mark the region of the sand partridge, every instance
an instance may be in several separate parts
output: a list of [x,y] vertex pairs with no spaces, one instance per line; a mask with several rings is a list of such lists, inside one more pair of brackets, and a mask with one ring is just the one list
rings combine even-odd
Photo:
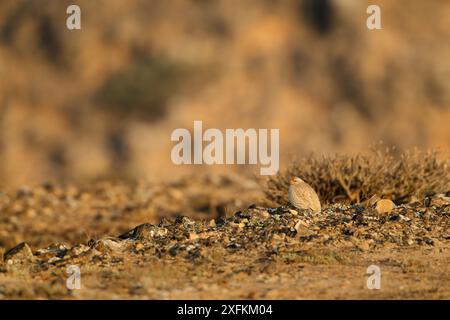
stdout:
[[289,194],[289,202],[295,207],[299,209],[307,210],[308,209],[316,213],[321,212],[321,206],[319,198],[317,194],[312,187],[305,182],[301,178],[295,177],[290,181]]

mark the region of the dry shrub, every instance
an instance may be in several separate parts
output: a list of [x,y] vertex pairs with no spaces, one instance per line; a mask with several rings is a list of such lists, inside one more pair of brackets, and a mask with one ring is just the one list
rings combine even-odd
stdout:
[[265,187],[265,195],[271,204],[284,205],[288,202],[287,193],[290,179],[294,176],[300,177],[311,185],[318,193],[322,203],[344,202],[349,203],[359,203],[375,195],[391,199],[398,204],[406,202],[414,196],[420,199],[429,194],[445,192],[450,191],[450,158],[437,150],[421,151],[416,149],[404,152],[396,157],[392,149],[381,150],[373,148],[370,152],[354,156],[338,155],[317,157],[311,156],[292,163],[287,170],[269,178]]

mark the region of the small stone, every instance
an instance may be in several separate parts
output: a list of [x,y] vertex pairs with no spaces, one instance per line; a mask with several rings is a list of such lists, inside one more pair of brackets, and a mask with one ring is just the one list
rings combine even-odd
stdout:
[[245,225],[242,223],[237,223],[231,222],[230,225],[231,226],[237,230],[239,230],[239,231],[243,229]]
[[179,246],[176,245],[172,246],[169,250],[169,254],[173,257],[177,255],[178,251],[178,247]]
[[93,249],[103,253],[114,252],[121,252],[126,250],[127,249],[127,245],[125,241],[117,241],[109,239],[100,239],[95,242],[93,246]]
[[297,223],[294,227],[297,232],[297,235],[300,237],[307,237],[311,235],[315,234],[315,232],[311,230],[307,227],[306,223],[300,220]]
[[286,234],[283,233],[279,234],[276,233],[275,235],[274,233],[272,239],[275,241],[284,241],[286,237]]
[[83,192],[80,196],[80,200],[86,202],[90,200],[92,198],[90,194],[85,192]]
[[189,252],[197,248],[196,247],[195,245],[189,245],[187,246],[186,247],[186,251]]
[[144,249],[144,245],[143,244],[139,242],[139,244],[138,242],[135,246],[135,250],[137,251],[141,251],[140,250]]
[[208,225],[210,226],[208,227],[216,227],[216,223],[214,219],[212,219],[210,220]]
[[47,260],[48,265],[49,264],[51,264],[59,261],[62,259],[59,257],[53,257]]
[[265,219],[269,218],[270,216],[269,212],[265,210],[264,211],[260,211],[258,215],[259,215],[260,218]]
[[108,244],[108,243],[102,240],[98,240],[93,244],[92,248],[102,253],[106,253],[112,251],[112,250]]
[[439,207],[450,205],[450,197],[445,196],[445,194],[436,194],[431,200],[431,204],[429,205]]
[[409,203],[412,204],[420,203],[420,200],[415,196],[411,196],[409,200]]
[[72,257],[81,255],[82,254],[90,250],[90,247],[82,244],[78,244],[68,250],[67,254]]
[[424,199],[424,206],[427,207],[431,206],[431,204],[432,198],[430,196],[426,196]]
[[26,215],[27,218],[32,218],[36,217],[37,214],[35,209],[30,208],[30,209],[27,210],[25,215]]
[[152,238],[156,236],[163,236],[167,233],[167,229],[162,227],[155,226],[151,224],[147,223],[144,223],[125,233],[119,236],[120,239],[132,239],[136,240],[141,239],[147,239]]
[[380,214],[390,213],[395,207],[395,205],[391,200],[387,199],[382,199],[377,202],[375,207],[376,211]]
[[189,233],[189,240],[195,240],[199,238],[199,236],[195,233]]
[[356,246],[362,251],[368,251],[370,247],[369,241],[362,241]]
[[49,259],[53,257],[57,257],[61,258],[62,257],[66,254],[69,249],[66,245],[58,243],[54,243],[47,247],[36,251],[36,256],[39,256],[40,259]]

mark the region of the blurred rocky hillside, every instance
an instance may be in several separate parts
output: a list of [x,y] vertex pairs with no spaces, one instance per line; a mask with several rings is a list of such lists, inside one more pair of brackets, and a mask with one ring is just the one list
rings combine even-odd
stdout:
[[[0,186],[10,186],[39,183],[50,180],[64,181],[103,178],[158,179],[201,170],[235,170],[235,167],[174,166],[170,159],[170,133],[181,126],[192,130],[193,120],[203,120],[204,126],[219,128],[280,128],[282,166],[292,157],[314,152],[357,152],[380,140],[399,147],[450,147],[450,2],[434,0],[376,0],[382,11],[382,30],[369,31],[366,27],[368,1],[357,0],[286,0],[279,1],[225,0],[155,0],[101,1],[1,0],[0,5]],[[82,30],[66,30],[66,7],[75,2],[82,9]]]

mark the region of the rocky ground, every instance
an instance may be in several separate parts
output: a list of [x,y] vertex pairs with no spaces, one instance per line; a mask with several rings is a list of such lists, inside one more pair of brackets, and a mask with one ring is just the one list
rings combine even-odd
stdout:
[[[36,188],[0,193],[0,248],[3,252],[0,267],[0,297],[4,299],[54,298],[61,299],[117,298],[146,299],[279,299],[351,298],[362,299],[393,298],[450,299],[450,262],[449,239],[450,198],[444,194],[434,195],[381,212],[372,204],[345,205],[337,203],[325,206],[320,214],[284,207],[269,208],[255,204],[261,195],[256,184],[241,177],[191,177],[169,185],[153,185],[142,183],[97,183],[83,188],[71,186],[60,187],[49,184]],[[381,289],[372,291],[367,288],[367,267],[375,264],[381,269]],[[79,266],[81,273],[81,289],[69,290],[66,285],[68,266]]]

